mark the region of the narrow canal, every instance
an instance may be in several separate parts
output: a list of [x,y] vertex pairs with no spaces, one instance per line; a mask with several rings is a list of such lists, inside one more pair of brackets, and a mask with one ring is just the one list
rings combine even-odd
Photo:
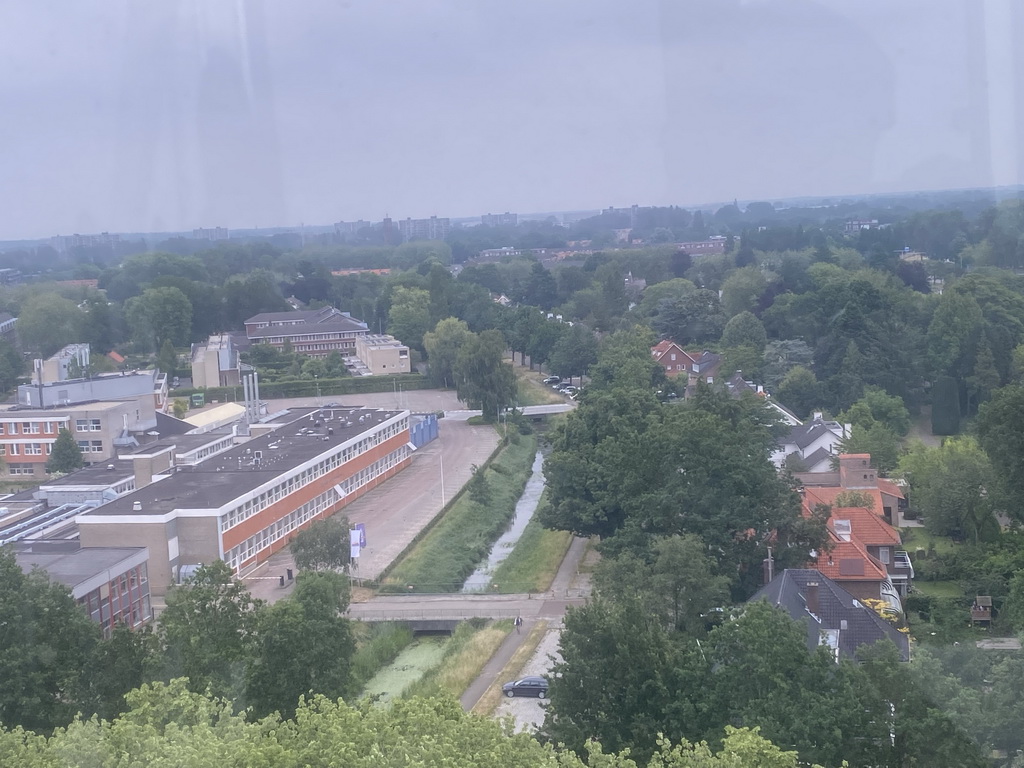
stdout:
[[467,578],[462,589],[462,593],[473,593],[486,591],[494,571],[509,555],[522,535],[525,528],[535,513],[545,485],[542,469],[543,465],[543,455],[538,450],[531,468],[531,474],[517,503],[511,524],[504,534],[495,542],[486,560]]

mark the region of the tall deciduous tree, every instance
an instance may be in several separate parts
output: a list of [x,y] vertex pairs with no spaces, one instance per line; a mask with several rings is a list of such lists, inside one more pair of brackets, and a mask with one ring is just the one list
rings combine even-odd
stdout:
[[0,690],[0,723],[10,727],[20,725],[27,729],[44,731],[67,725],[81,706],[89,660],[100,639],[100,627],[89,619],[64,586],[50,582],[44,572],[37,570],[24,574],[9,548],[0,548]]
[[17,331],[20,342],[26,350],[40,357],[48,357],[66,345],[80,340],[84,314],[73,302],[54,293],[40,293],[26,300],[18,317]]
[[247,694],[256,714],[262,716],[276,711],[283,717],[292,717],[302,695],[321,694],[333,700],[355,693],[351,688],[351,658],[355,648],[349,620],[342,616],[349,604],[349,585],[347,577],[336,573],[300,573],[293,596],[264,610],[260,616],[258,638],[248,676]]
[[192,305],[188,298],[179,288],[172,287],[146,289],[141,296],[130,298],[125,304],[125,315],[136,343],[148,350],[159,350],[165,341],[170,341],[171,345],[184,346],[189,344],[192,324]]
[[433,331],[424,334],[424,345],[428,358],[430,379],[439,386],[450,387],[455,383],[454,372],[459,350],[469,342],[473,335],[464,321],[454,318],[446,318],[437,323]]
[[54,473],[66,473],[71,472],[84,466],[84,461],[82,452],[70,431],[62,427],[52,446],[51,453],[46,466],[47,472]]
[[326,570],[341,571],[346,570],[351,561],[350,532],[348,519],[343,515],[337,514],[325,519],[319,520],[294,535],[290,543],[290,547],[297,568],[301,571],[317,571]]
[[456,360],[455,373],[458,398],[472,407],[481,409],[485,420],[490,421],[498,419],[498,415],[514,403],[516,396],[516,382],[512,367],[503,360],[505,341],[500,331],[490,330],[474,336],[460,350]]
[[210,564],[201,566],[184,584],[172,587],[167,594],[167,606],[160,618],[160,633],[169,677],[186,676],[191,690],[199,692],[208,689],[216,695],[235,697],[241,693],[246,664],[252,656],[258,617],[262,602],[253,598],[246,587],[235,579],[232,571],[223,561],[217,560]]
[[809,369],[802,366],[795,366],[788,371],[775,392],[778,401],[791,410],[801,418],[806,418],[814,408],[822,406],[822,389],[813,372]]
[[1024,386],[1013,385],[997,390],[990,401],[982,405],[978,419],[978,439],[991,461],[998,479],[1009,495],[1009,509],[1014,510],[1024,509]]
[[430,294],[424,289],[407,287],[398,287],[393,291],[391,305],[388,316],[388,332],[410,347],[423,351],[424,336],[430,329]]
[[597,362],[598,356],[598,343],[593,333],[581,323],[575,323],[572,327],[564,330],[552,349],[549,362],[550,370],[563,378],[586,375],[593,364]]

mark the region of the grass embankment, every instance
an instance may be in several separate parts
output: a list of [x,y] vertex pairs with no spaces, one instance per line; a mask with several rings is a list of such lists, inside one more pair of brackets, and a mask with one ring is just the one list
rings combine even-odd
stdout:
[[566,398],[542,383],[541,374],[519,366],[514,366],[517,382],[518,404],[522,406],[544,405],[562,403],[566,402]]
[[381,592],[400,593],[418,592],[427,593],[459,591],[466,579],[486,556],[490,548],[508,525],[514,514],[516,504],[526,484],[536,452],[537,440],[535,435],[509,435],[513,439],[501,449],[495,458],[477,472],[483,472],[490,499],[486,504],[476,503],[467,492],[460,492],[440,519],[390,572],[381,585]]
[[546,530],[537,520],[537,515],[546,503],[546,489],[538,504],[538,511],[527,525],[511,553],[497,568],[491,578],[491,592],[506,594],[541,592],[548,590],[572,541],[572,536],[570,532]]
[[394,623],[372,623],[353,622],[356,634],[357,648],[352,660],[353,687],[357,690],[363,690],[371,679],[383,668],[394,661],[402,651],[413,642],[413,633],[407,626]]
[[964,596],[963,590],[959,583],[954,581],[933,581],[915,580],[913,584],[914,591],[929,596],[939,598],[960,598]]
[[502,691],[501,686],[506,682],[518,679],[527,662],[533,655],[548,630],[548,623],[541,619],[534,626],[498,676],[497,680],[488,688],[471,710],[473,713],[488,716],[492,715],[502,699]]
[[459,697],[480,674],[484,666],[497,650],[512,629],[511,619],[487,623],[483,620],[475,619],[460,623],[445,648],[444,655],[439,664],[430,669],[418,680],[405,689],[403,697],[426,696],[443,692]]

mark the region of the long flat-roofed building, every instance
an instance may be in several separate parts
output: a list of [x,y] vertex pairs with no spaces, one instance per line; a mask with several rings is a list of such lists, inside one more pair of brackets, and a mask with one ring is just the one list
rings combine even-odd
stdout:
[[368,333],[368,325],[333,307],[326,307],[316,310],[264,313],[251,317],[245,321],[246,336],[253,344],[264,343],[281,349],[288,343],[294,351],[315,357],[325,357],[335,350],[343,356],[355,354],[356,338]]
[[151,483],[77,517],[82,546],[143,546],[149,549],[149,572],[153,596],[159,597],[191,566],[223,558],[237,573],[243,573],[285,546],[291,534],[318,519],[328,517],[409,464],[411,452],[410,412],[348,408],[290,409],[277,420],[273,430],[191,466],[169,465],[153,474]]

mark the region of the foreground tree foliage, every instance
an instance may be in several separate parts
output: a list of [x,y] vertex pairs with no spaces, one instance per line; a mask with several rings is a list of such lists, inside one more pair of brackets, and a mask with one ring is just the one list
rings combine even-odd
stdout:
[[[273,716],[254,722],[233,711],[231,702],[191,692],[183,679],[147,685],[129,694],[129,710],[114,720],[79,720],[47,737],[18,729],[0,729],[0,764],[31,768],[127,768],[131,766],[186,766],[190,768],[328,768],[404,768],[411,765],[450,768],[584,768],[584,763],[576,753],[546,747],[527,734],[514,734],[502,723],[465,713],[456,700],[445,698],[401,700],[388,707],[357,707],[316,695],[300,705],[294,718],[286,720]],[[585,745],[590,768],[745,768],[797,768],[797,753],[779,749],[755,730],[729,728],[717,755],[707,744],[673,743],[659,736],[659,750],[649,762],[638,763],[628,755],[606,753],[605,746],[592,742]]]
[[350,531],[348,517],[339,514],[316,521],[306,528],[301,530],[292,537],[290,548],[294,558],[296,567],[301,571],[311,571],[330,570],[343,571],[347,569],[351,561]]

